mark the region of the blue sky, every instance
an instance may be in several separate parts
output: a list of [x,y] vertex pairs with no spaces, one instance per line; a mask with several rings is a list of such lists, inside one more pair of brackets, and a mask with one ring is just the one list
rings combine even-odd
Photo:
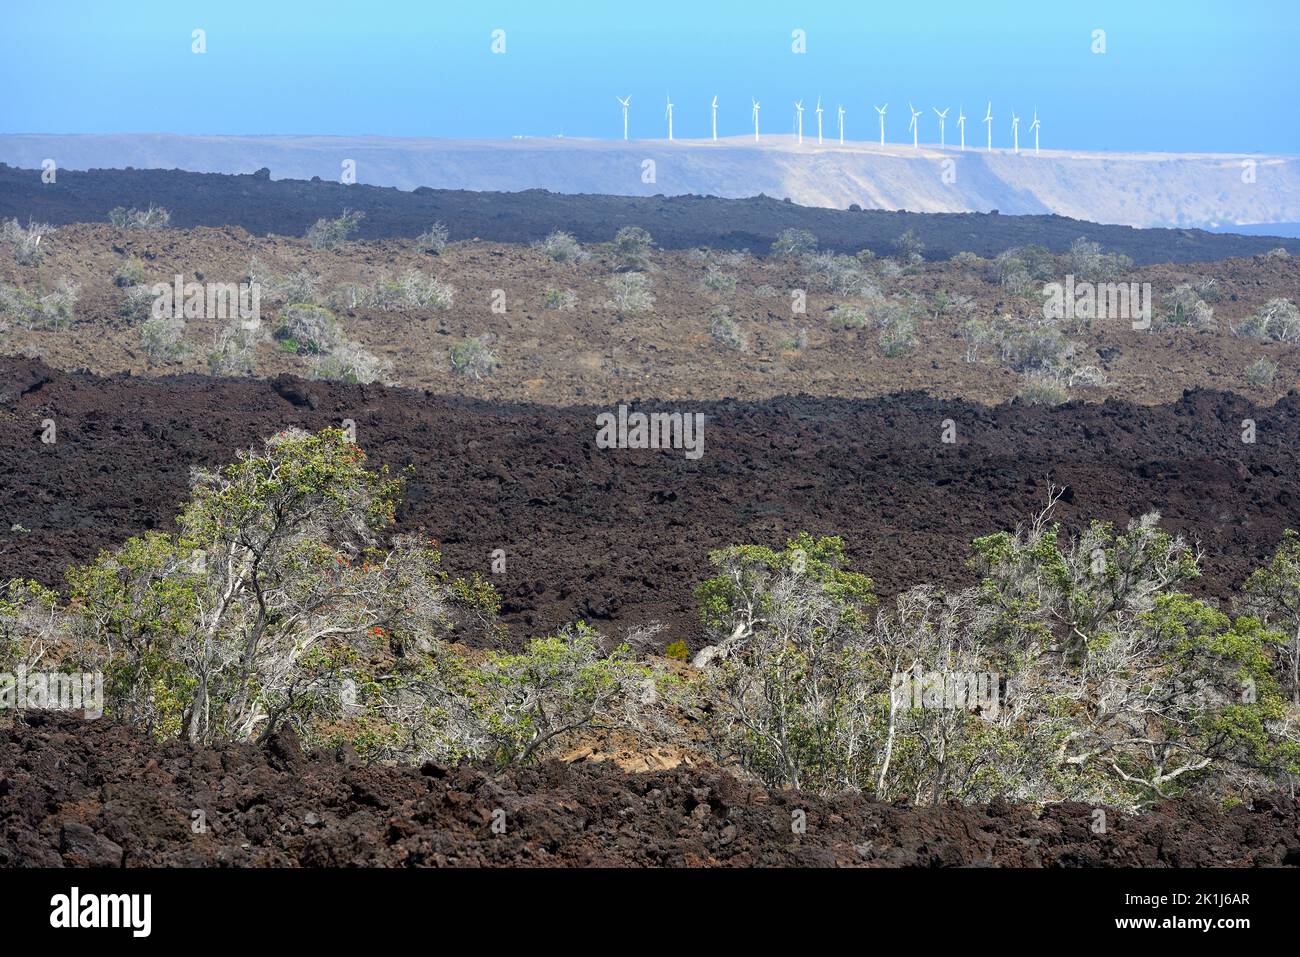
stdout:
[[[673,95],[677,137],[707,135],[710,97],[718,94],[720,134],[750,131],[750,96],[761,99],[764,130],[789,132],[796,98],[824,100],[828,133],[843,102],[849,139],[875,139],[876,117],[869,104],[889,102],[888,138],[906,140],[907,100],[926,111],[922,139],[938,139],[931,107],[951,107],[947,134],[954,139],[956,107],[965,105],[969,141],[981,138],[984,105],[993,100],[996,145],[1009,139],[1009,112],[1041,112],[1044,148],[1300,152],[1299,80],[1300,4],[1293,0],[1250,2],[910,2],[676,2],[672,0],[494,3],[227,1],[218,2],[73,0],[63,4],[10,3],[0,31],[0,78],[8,92],[0,116],[0,132],[113,132],[363,134],[498,138],[519,134],[618,137],[622,126],[615,95],[632,95],[632,137],[663,137],[665,93]],[[207,53],[191,53],[191,30],[206,29]],[[791,30],[806,31],[807,53],[791,52]],[[492,30],[505,30],[506,54],[491,53]],[[1093,30],[1105,30],[1106,53],[1091,53]]]

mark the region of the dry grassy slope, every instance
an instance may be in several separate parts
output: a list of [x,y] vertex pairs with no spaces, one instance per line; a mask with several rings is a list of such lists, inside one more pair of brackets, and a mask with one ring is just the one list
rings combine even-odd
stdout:
[[[189,280],[240,282],[254,256],[275,273],[306,271],[319,277],[322,296],[343,283],[416,269],[449,282],[457,289],[453,307],[445,311],[382,312],[365,308],[338,313],[346,334],[393,363],[400,384],[448,394],[560,404],[619,401],[651,396],[669,399],[758,398],[797,393],[866,397],[913,389],[990,404],[1011,400],[1022,386],[1022,377],[987,352],[968,363],[955,317],[922,319],[918,346],[907,355],[886,358],[876,328],[844,328],[829,310],[852,300],[813,290],[805,315],[792,315],[788,290],[809,285],[795,263],[750,258],[722,269],[738,280],[734,294],[705,290],[706,263],[693,253],[662,251],[653,255],[654,310],[620,319],[608,304],[613,262],[601,251],[581,265],[557,264],[530,247],[478,242],[455,243],[439,257],[418,252],[409,240],[365,241],[322,252],[297,239],[252,236],[235,227],[130,234],[101,224],[62,227],[44,242],[45,259],[38,268],[0,261],[0,280],[35,291],[65,277],[82,285],[77,321],[63,330],[28,330],[12,322],[0,343],[3,353],[39,355],[58,368],[153,375],[206,369],[205,357],[218,323],[192,319],[186,331],[192,354],[182,362],[150,367],[140,347],[139,331],[120,316],[123,294],[111,280],[128,256],[144,261],[148,282],[169,281],[179,272]],[[1216,308],[1219,331],[1159,330],[1135,332],[1123,321],[1096,322],[1091,330],[1072,335],[1081,361],[1102,367],[1109,383],[1103,388],[1077,388],[1073,396],[1095,402],[1112,396],[1142,403],[1172,402],[1188,387],[1234,390],[1268,402],[1300,384],[1300,348],[1233,337],[1227,327],[1274,296],[1300,301],[1300,256],[1137,268],[1127,279],[1150,283],[1157,298],[1191,277],[1214,277],[1222,293]],[[928,300],[940,291],[973,297],[978,317],[1032,313],[1033,303],[1013,303],[983,269],[933,262],[915,274],[880,282],[886,294],[911,292]],[[494,376],[477,382],[452,374],[446,352],[455,339],[487,334],[502,364]],[[744,352],[728,348],[708,335],[708,315],[716,307],[727,307],[750,343]],[[307,374],[307,361],[265,342],[259,349],[257,375]],[[1281,370],[1271,391],[1247,386],[1242,373],[1258,356],[1269,356]],[[571,312],[548,311],[540,303],[547,287],[573,290],[578,302]],[[505,291],[507,313],[490,310],[495,288]],[[809,343],[802,351],[785,347],[802,328]],[[267,301],[262,316],[272,321],[279,307]]]
[[[768,135],[757,146],[745,135],[715,143],[701,141],[542,139],[467,141],[408,138],[288,136],[181,136],[165,134],[0,135],[0,161],[37,170],[45,157],[57,157],[61,168],[177,168],[202,172],[246,173],[268,166],[275,178],[338,180],[342,160],[355,160],[358,182],[409,190],[421,186],[453,189],[514,191],[538,188],[564,193],[594,193],[639,196],[697,194],[723,197],[774,196],[805,205],[844,209],[854,203],[870,208],[939,212],[1000,210],[1003,214],[1052,212],[1101,222],[1146,226],[1207,226],[1219,224],[1300,221],[1300,157],[1217,154],[1087,153],[1046,150],[1035,156],[1026,135],[1020,155],[1013,154],[999,131],[996,151],[941,149],[932,144],[916,150],[899,142],[877,145],[875,117],[862,115],[850,129],[869,140],[816,146],[812,136],[797,146],[789,135]],[[945,158],[956,162],[956,181],[947,182],[938,174]],[[656,178],[647,184],[641,175],[646,158],[655,161]],[[1255,162],[1255,180],[1243,183],[1242,161]],[[981,128],[969,138],[971,146],[983,141]]]

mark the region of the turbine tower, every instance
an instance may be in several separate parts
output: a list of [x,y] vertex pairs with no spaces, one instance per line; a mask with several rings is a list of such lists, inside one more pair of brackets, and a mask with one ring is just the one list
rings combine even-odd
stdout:
[[630,102],[630,95],[625,98],[616,97],[617,101],[621,104],[623,117],[623,137],[624,141],[628,141],[628,110]]
[[838,111],[839,135],[839,143],[842,147],[844,140],[844,121],[845,111],[841,104],[837,109]]
[[964,115],[963,107],[959,106],[959,116],[957,120],[960,133],[960,145],[961,151],[965,151],[964,128],[966,118]]
[[888,104],[882,107],[877,106],[873,108],[879,113],[880,139],[880,144],[883,148],[885,144],[885,116]]
[[1019,151],[1018,142],[1018,129],[1020,118],[1015,114],[1013,109],[1012,114],[1013,149],[1017,155]]
[[673,141],[673,105],[668,94],[665,114],[667,122],[668,141]]
[[760,103],[756,100],[752,100],[752,116],[754,124],[754,138],[756,143],[759,142],[759,117]]
[[819,147],[823,143],[822,132],[822,119],[823,109],[821,106],[820,95],[817,101],[817,105],[815,111],[817,118],[818,142]]
[[916,111],[914,107],[909,100],[909,108],[911,112],[911,120],[908,129],[914,133],[914,149],[918,148],[919,129],[918,118],[921,114],[921,111]]
[[795,103],[797,129],[797,142],[801,145],[803,141],[802,124],[802,118],[804,109],[801,100]]
[[945,133],[945,124],[946,116],[950,109],[951,108],[946,108],[941,112],[936,108],[932,108],[940,120],[941,144],[941,149],[946,148]]
[[1037,116],[1037,111],[1035,106],[1033,120],[1030,128],[1034,134],[1034,144],[1035,154],[1038,155],[1039,151],[1039,134],[1040,122]]
[[991,102],[990,100],[984,121],[987,127],[988,136],[987,143],[987,150],[991,152],[992,123]]
[[712,138],[715,143],[717,140],[717,124],[716,120],[718,100],[717,96],[715,95],[712,100]]

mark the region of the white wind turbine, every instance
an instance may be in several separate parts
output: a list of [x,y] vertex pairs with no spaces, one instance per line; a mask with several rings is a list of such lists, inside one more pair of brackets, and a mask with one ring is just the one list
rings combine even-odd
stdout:
[[885,144],[885,116],[888,104],[882,107],[877,106],[873,108],[879,113],[880,139],[880,144],[883,148]]
[[1020,119],[1012,110],[1012,117],[1013,147],[1015,152],[1017,155],[1019,151],[1018,142],[1018,128]]
[[918,148],[919,129],[918,118],[921,114],[921,111],[916,111],[914,107],[909,100],[909,108],[911,112],[911,120],[908,129],[914,133],[914,149]]
[[964,129],[966,118],[964,115],[963,107],[959,106],[959,116],[957,120],[960,133],[960,147],[963,152],[965,150]]
[[842,105],[837,107],[838,112],[839,134],[839,143],[842,147],[844,140],[844,121],[845,111]]
[[716,95],[712,98],[712,138],[715,143],[717,140],[717,124],[716,120],[717,116],[717,111],[718,99]]
[[823,108],[821,107],[820,96],[819,95],[815,111],[817,118],[818,142],[818,146],[822,145],[823,140],[822,135],[822,120]]
[[668,141],[673,141],[673,105],[668,94],[665,114],[667,122]]
[[627,98],[615,97],[622,106],[623,122],[623,139],[628,141],[628,110],[630,102],[630,94]]
[[987,127],[988,138],[987,141],[987,150],[991,152],[992,124],[991,102],[990,100],[984,121]]
[[941,112],[936,108],[932,108],[940,120],[941,144],[941,149],[946,148],[945,133],[945,124],[946,116],[950,109],[951,108],[946,108]]
[[754,138],[756,143],[759,142],[759,117],[760,103],[756,100],[752,100],[752,116],[754,124]]
[[800,145],[803,141],[802,120],[804,108],[801,100],[795,103],[797,129],[797,140]]
[[1034,134],[1034,144],[1035,154],[1038,155],[1039,151],[1039,133],[1040,123],[1035,106],[1033,120],[1030,128]]

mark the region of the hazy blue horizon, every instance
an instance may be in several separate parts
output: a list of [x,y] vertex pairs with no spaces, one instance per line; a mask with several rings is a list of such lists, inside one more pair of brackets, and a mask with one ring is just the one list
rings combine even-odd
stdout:
[[[836,106],[845,105],[847,139],[874,140],[879,133],[873,104],[889,103],[887,139],[906,142],[909,99],[923,112],[921,141],[938,141],[936,108],[948,107],[947,141],[956,142],[958,108],[967,114],[967,142],[984,144],[984,105],[993,100],[995,146],[1009,145],[1011,109],[1020,114],[1022,148],[1035,106],[1040,111],[1043,148],[1135,151],[1300,153],[1294,58],[1300,36],[1300,5],[1274,0],[1236,8],[1220,3],[999,4],[992,13],[951,2],[874,11],[850,2],[807,5],[758,3],[620,5],[503,3],[472,7],[408,2],[255,4],[236,0],[206,9],[146,0],[125,9],[78,0],[57,9],[26,5],[9,10],[0,44],[0,77],[12,92],[0,123],[5,133],[157,133],[241,135],[360,135],[490,139],[521,135],[620,138],[623,126],[616,96],[631,95],[630,132],[634,138],[663,138],[665,94],[672,93],[676,137],[709,136],[711,97],[719,96],[719,135],[751,133],[750,97],[759,98],[764,132],[790,133],[796,98],[805,101],[804,135],[815,134],[814,104],[821,94],[827,137],[836,135]],[[207,53],[190,51],[195,28],[206,30]],[[791,32],[805,30],[807,53],[793,53]],[[492,53],[493,30],[504,30],[505,54]],[[1106,53],[1093,53],[1094,30],[1105,30]]]

